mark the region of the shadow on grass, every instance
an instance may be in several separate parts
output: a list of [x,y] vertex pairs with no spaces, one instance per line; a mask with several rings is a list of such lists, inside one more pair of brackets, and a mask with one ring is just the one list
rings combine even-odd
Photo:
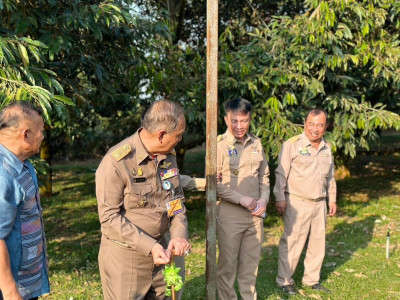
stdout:
[[59,273],[90,271],[88,265],[93,265],[91,272],[97,273],[97,257],[100,238],[100,224],[98,218],[96,198],[95,200],[94,166],[90,165],[72,165],[70,166],[58,166],[53,169],[54,186],[53,188],[56,192],[52,198],[42,198],[42,203],[44,215],[44,219],[47,241],[47,248],[50,261],[50,272]]
[[[372,239],[375,221],[379,217],[375,215],[370,215],[360,220],[349,222],[346,219],[334,225],[332,231],[326,235],[326,253],[321,273],[321,283],[325,285],[329,288],[329,283],[325,282],[329,278],[334,281],[334,271],[353,258],[355,252],[361,249],[367,248]],[[261,260],[260,260],[257,284],[258,299],[267,299],[271,296],[274,297],[278,296],[283,299],[288,299],[287,295],[282,292],[278,287],[275,280],[277,275],[278,249],[277,245],[263,246]],[[205,199],[199,198],[188,203],[188,212],[190,233],[190,237],[192,242],[196,241],[205,244],[205,224],[201,225],[201,219],[205,220],[205,212],[200,208]],[[183,295],[183,299],[205,299],[206,295],[206,279],[204,274],[187,279],[185,283],[185,291]],[[306,245],[293,277],[298,288],[303,289],[304,295],[316,293],[309,288],[302,287],[301,282],[304,271],[304,260]],[[194,268],[201,261],[203,267],[205,270],[205,256],[199,257],[187,263],[187,269]],[[339,296],[341,291],[332,290]],[[269,232],[268,227],[266,227],[266,237]],[[195,213],[197,217],[190,216]]]

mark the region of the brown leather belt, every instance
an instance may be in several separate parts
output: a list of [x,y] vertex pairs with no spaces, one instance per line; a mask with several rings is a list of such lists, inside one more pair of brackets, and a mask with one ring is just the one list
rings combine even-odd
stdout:
[[314,202],[326,201],[326,197],[323,197],[315,199],[311,199],[303,198],[293,194],[288,194],[291,196],[295,198],[296,199],[305,201]]

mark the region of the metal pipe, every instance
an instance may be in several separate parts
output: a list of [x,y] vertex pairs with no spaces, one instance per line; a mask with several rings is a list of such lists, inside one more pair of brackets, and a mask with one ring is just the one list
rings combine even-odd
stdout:
[[217,159],[217,129],[218,107],[218,0],[207,0],[207,75],[206,98],[207,103],[206,108],[206,177],[207,181],[206,194],[207,199],[206,206],[206,222],[207,226],[206,249],[207,253],[206,264],[206,300],[216,300],[216,227],[217,175],[216,163]]

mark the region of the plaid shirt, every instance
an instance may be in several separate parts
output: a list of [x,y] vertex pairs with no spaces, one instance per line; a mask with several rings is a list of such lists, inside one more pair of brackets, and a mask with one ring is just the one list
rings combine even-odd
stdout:
[[28,299],[40,296],[50,292],[45,247],[45,239],[42,216],[36,175],[33,167],[27,159],[23,163],[12,153],[0,144],[0,239],[5,240],[9,252],[12,274],[17,284],[20,293],[24,299]]

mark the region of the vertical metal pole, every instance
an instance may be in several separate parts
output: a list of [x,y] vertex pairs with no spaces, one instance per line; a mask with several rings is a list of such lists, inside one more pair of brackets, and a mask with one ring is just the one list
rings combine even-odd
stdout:
[[216,207],[217,195],[216,191],[217,181],[217,171],[216,167],[217,155],[217,140],[218,96],[218,0],[207,0],[207,83],[206,90],[207,108],[206,117],[207,121],[206,130],[206,173],[207,185],[206,194],[207,198],[206,217],[207,228],[206,247],[207,253],[206,270],[207,300],[215,300],[216,298],[216,215]]

